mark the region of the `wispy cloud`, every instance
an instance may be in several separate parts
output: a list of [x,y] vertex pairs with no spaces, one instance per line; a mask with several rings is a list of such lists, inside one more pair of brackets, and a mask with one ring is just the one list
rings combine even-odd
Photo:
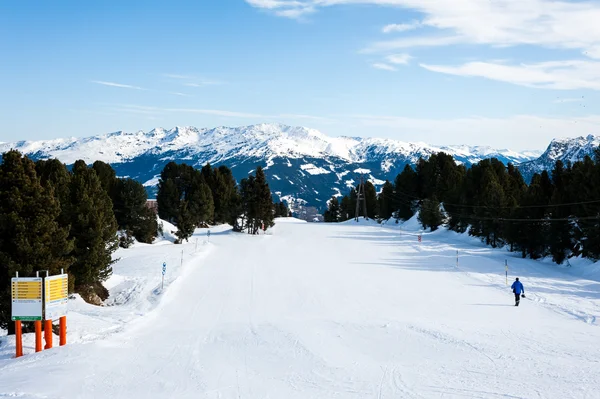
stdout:
[[181,80],[183,85],[189,87],[200,87],[214,85],[221,85],[226,83],[221,81],[215,80],[207,79],[192,75],[178,74],[165,73],[161,75],[171,79]]
[[287,113],[277,114],[264,114],[248,112],[228,110],[197,108],[192,107],[186,108],[180,108],[160,107],[131,104],[116,104],[109,107],[111,111],[132,113],[137,114],[153,115],[173,113],[180,113],[208,115],[232,118],[241,118],[261,120],[309,120],[317,122],[324,122],[331,123],[335,121],[327,117],[302,114],[291,114]]
[[372,67],[377,69],[389,71],[397,71],[397,69],[393,66],[388,64],[382,63],[375,63],[371,64]]
[[584,98],[580,97],[576,98],[558,98],[553,101],[555,103],[566,103],[579,102],[583,102],[584,100]]
[[173,79],[187,79],[185,80],[195,79],[195,77],[187,75],[175,74],[166,73],[162,75],[162,76]]
[[192,97],[191,95],[179,92],[169,92],[169,94],[183,97]]
[[[600,61],[600,7],[599,1],[509,0],[481,1],[477,0],[437,0],[433,1],[413,0],[245,0],[252,6],[267,10],[281,16],[298,17],[328,7],[359,4],[408,9],[421,15],[418,21],[382,26],[383,34],[403,33],[402,37],[393,37],[367,44],[360,52],[367,54],[381,54],[385,56],[403,49],[438,47],[455,45],[484,46],[491,49],[505,47],[532,46],[554,50],[578,50],[588,61],[575,60],[571,54],[567,60],[561,55],[556,55],[547,61],[528,65],[522,64],[504,65],[486,62],[473,62],[457,66],[445,65],[422,65],[430,71],[462,76],[477,76],[537,88],[575,89],[579,88],[600,89],[600,75],[593,71],[599,66],[595,60]],[[375,67],[388,70],[397,64],[387,60]]]
[[404,32],[416,29],[422,26],[422,23],[419,21],[414,21],[410,23],[396,24],[391,24],[387,25],[382,28],[382,32],[385,33]]
[[534,88],[564,90],[585,89],[600,90],[600,62],[592,61],[568,60],[528,64],[508,65],[484,62],[471,62],[456,66],[449,66],[421,64],[422,67],[428,70],[441,73],[460,76],[480,77]]
[[[320,8],[344,5],[366,4],[410,9],[423,15],[421,25],[443,31],[452,32],[452,36],[460,37],[464,43],[498,45],[508,46],[524,44],[537,45],[553,48],[581,49],[591,57],[600,56],[600,27],[596,21],[600,20],[600,2],[570,2],[551,0],[503,0],[489,1],[467,0],[438,0],[434,1],[412,0],[245,0],[251,5],[258,8],[266,9],[283,16],[296,16],[315,11]],[[388,25],[391,32],[395,29],[406,30],[410,24]],[[281,14],[287,11],[294,11],[293,13]],[[419,45],[417,40],[413,45]]]
[[184,86],[193,87],[200,87],[209,86],[220,85],[224,84],[224,82],[208,80],[199,80],[199,81],[184,83]]
[[284,17],[298,19],[307,14],[314,13],[319,5],[319,0],[315,1],[310,0],[308,1],[284,0],[246,0],[246,2],[255,7],[269,10],[274,12],[276,15]]
[[95,81],[95,80],[90,82],[98,84],[112,87],[125,88],[139,90],[146,90],[146,89],[136,86],[112,82],[104,81]]
[[464,41],[463,36],[451,35],[429,35],[427,36],[413,36],[390,40],[374,42],[360,50],[360,53],[383,53],[412,48],[439,47],[458,44]]
[[410,60],[414,58],[408,54],[394,54],[386,57],[386,61],[392,64],[401,65],[408,65],[410,61]]

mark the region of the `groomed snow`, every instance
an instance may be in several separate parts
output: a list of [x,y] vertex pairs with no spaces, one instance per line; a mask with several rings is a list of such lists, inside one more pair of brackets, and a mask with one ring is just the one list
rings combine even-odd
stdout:
[[[505,251],[488,248],[474,238],[445,231],[421,232],[416,220],[383,226],[371,221],[350,221],[340,224],[314,224],[278,218],[276,227],[261,236],[236,235],[224,229],[212,232],[211,243],[203,244],[206,232],[198,229],[199,249],[195,251],[195,237],[190,244],[174,245],[165,240],[157,245],[121,250],[122,260],[116,265],[110,293],[129,292],[130,296],[111,307],[93,308],[73,299],[69,319],[69,345],[32,354],[32,337],[26,336],[26,356],[13,360],[14,342],[5,338],[0,350],[0,397],[41,398],[404,398],[595,398],[600,384],[600,331],[596,319],[600,314],[599,267],[583,261],[568,270],[545,262],[527,261]],[[513,296],[505,282],[505,259],[509,265],[509,285],[516,275],[524,282],[527,296],[518,308],[513,307]],[[162,259],[168,259],[170,280],[163,293],[156,293]],[[175,266],[184,250],[183,268]]]

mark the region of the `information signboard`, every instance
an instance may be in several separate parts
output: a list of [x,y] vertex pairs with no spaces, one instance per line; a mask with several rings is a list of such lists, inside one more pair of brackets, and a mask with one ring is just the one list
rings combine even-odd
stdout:
[[11,292],[12,312],[11,316],[13,321],[41,321],[43,304],[42,297],[42,278],[37,277],[33,278],[18,278],[11,278]]
[[62,274],[45,278],[45,320],[56,320],[67,315],[68,295],[68,274]]

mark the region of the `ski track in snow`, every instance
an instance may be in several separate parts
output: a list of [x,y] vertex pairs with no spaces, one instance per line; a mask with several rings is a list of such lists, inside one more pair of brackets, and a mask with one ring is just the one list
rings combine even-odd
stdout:
[[[121,259],[115,266],[115,277],[108,282],[112,306],[97,308],[72,299],[68,346],[32,354],[32,334],[25,336],[26,356],[13,360],[14,340],[0,345],[0,398],[356,398],[595,398],[600,384],[600,330],[596,322],[600,307],[599,281],[580,277],[575,270],[560,269],[547,263],[521,259],[503,250],[487,248],[476,239],[446,231],[423,233],[423,242],[418,244],[416,221],[383,227],[374,223],[312,224],[280,219],[270,235],[250,236],[211,229],[211,244],[204,243],[200,230],[189,244],[141,246],[119,252]],[[517,275],[524,283],[527,297],[517,309],[504,275],[504,259],[509,263],[509,286]],[[160,292],[160,267],[163,257],[169,263],[165,290]],[[184,250],[183,267],[177,265]],[[201,240],[196,252],[194,238]]]

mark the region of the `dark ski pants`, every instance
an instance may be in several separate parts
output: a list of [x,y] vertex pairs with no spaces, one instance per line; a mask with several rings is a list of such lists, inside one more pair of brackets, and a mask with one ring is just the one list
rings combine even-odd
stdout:
[[515,292],[515,302],[516,300],[515,306],[518,306],[520,302],[521,294],[516,294]]

